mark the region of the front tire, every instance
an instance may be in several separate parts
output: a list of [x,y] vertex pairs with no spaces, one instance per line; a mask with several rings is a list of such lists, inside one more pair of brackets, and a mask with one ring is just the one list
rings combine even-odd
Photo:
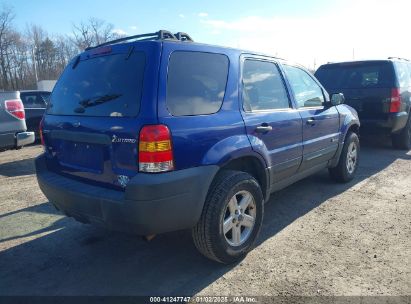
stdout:
[[257,238],[262,224],[264,203],[263,195],[260,187],[258,183],[252,176],[244,172],[227,170],[220,172],[213,182],[208,193],[200,220],[192,230],[192,235],[195,246],[204,256],[215,261],[227,264],[236,262],[242,259],[252,249]]
[[336,167],[332,168],[329,168],[329,172],[332,178],[337,181],[345,183],[350,181],[353,179],[358,168],[360,147],[359,139],[357,134],[353,132],[349,132],[346,137],[339,161]]
[[406,150],[410,150],[411,148],[411,113],[410,113],[408,118],[407,123],[403,130],[401,130],[401,132],[397,134],[392,134],[392,143],[394,148],[399,149]]

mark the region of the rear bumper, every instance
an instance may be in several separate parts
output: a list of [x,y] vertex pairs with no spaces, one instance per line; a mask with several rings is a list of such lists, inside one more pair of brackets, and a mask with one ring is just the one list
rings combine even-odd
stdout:
[[38,182],[41,189],[51,203],[67,215],[73,217],[82,222],[101,224],[109,229],[143,235],[147,235],[191,228],[197,223],[201,214],[208,189],[219,166],[205,166],[159,174],[137,174],[129,183],[124,192],[91,185],[50,172],[47,168],[44,155],[40,155],[35,162]]
[[400,113],[395,113],[389,114],[388,119],[384,120],[361,119],[361,128],[369,131],[377,129],[384,129],[392,133],[396,133],[401,131],[405,126],[407,122],[408,117],[408,113],[406,112],[398,112]]
[[22,132],[16,134],[16,146],[19,147],[34,143],[35,139],[35,133],[33,132]]
[[0,137],[0,148],[10,148],[10,149],[24,146],[33,143],[35,140],[35,136],[34,132],[21,132],[17,133],[11,133],[1,134]]

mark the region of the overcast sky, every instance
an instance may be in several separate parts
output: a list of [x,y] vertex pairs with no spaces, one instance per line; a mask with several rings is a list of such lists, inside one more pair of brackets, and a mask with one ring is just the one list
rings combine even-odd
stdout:
[[113,24],[117,32],[129,35],[165,29],[188,32],[195,41],[241,48],[263,52],[300,63],[312,69],[315,61],[317,67],[324,62],[374,58],[384,58],[391,56],[411,58],[411,0],[380,1],[376,0],[345,0],[267,1],[226,1],[222,0],[216,1],[160,1],[156,0],[146,1],[121,0],[117,1],[107,0],[38,0],[34,1],[24,0],[0,0],[0,3],[5,3],[14,7],[16,16],[15,23],[22,31],[29,22],[40,25],[51,34],[70,34],[72,24],[91,17],[103,19]]

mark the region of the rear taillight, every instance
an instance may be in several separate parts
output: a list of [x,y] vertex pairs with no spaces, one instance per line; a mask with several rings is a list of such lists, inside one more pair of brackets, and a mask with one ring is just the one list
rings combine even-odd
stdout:
[[15,99],[17,100],[6,100],[5,103],[5,108],[8,113],[17,118],[22,120],[25,119],[25,113],[23,104],[21,100],[19,99]]
[[45,146],[44,138],[43,133],[43,127],[44,121],[44,117],[42,117],[42,118],[39,125],[39,134],[41,142],[41,145]]
[[398,88],[394,88],[391,90],[390,107],[390,111],[391,113],[395,113],[400,112],[401,108],[401,98],[400,89]]
[[174,169],[174,163],[170,131],[166,125],[148,125],[141,128],[139,139],[139,172],[148,172],[153,173],[170,171]]

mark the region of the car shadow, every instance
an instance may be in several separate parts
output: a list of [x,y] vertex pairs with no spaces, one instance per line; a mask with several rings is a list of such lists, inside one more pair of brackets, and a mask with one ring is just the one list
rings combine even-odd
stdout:
[[[0,253],[0,295],[194,295],[221,277],[237,265],[223,265],[210,261],[199,254],[192,243],[189,231],[181,231],[159,235],[149,243],[139,237],[107,231],[93,226],[80,224],[69,218],[56,217],[56,221],[47,227],[30,233],[30,237],[46,231],[50,233],[6,249]],[[326,170],[320,172],[272,195],[269,202],[265,207],[265,218],[257,246],[274,237],[281,231],[332,197],[345,191],[365,179],[379,172],[398,159],[411,160],[411,156],[404,151],[397,151],[386,145],[374,145],[364,144],[361,153],[361,163],[356,178],[348,184],[338,184],[330,180]],[[40,216],[55,216],[54,208],[48,203],[22,210]],[[0,223],[5,218],[19,215],[18,211],[0,216]]]
[[24,159],[0,164],[0,175],[2,175],[8,177],[12,177],[35,174],[35,171],[34,158],[27,158],[29,159]]
[[[23,214],[34,214],[38,215],[41,214],[49,216],[60,216],[61,218],[61,213],[54,208],[50,208],[50,204],[48,203],[43,203],[17,210],[2,214],[0,214],[0,228],[2,228],[2,224],[7,225],[1,221],[5,219],[13,217],[18,217],[21,219]],[[48,225],[39,229],[30,229],[33,227],[28,227],[29,232],[26,233],[22,233],[7,237],[2,237],[2,233],[0,231],[0,244],[9,241],[34,236],[56,230],[65,227],[64,222],[65,218],[58,220],[54,220]],[[23,228],[19,230],[24,230]]]

